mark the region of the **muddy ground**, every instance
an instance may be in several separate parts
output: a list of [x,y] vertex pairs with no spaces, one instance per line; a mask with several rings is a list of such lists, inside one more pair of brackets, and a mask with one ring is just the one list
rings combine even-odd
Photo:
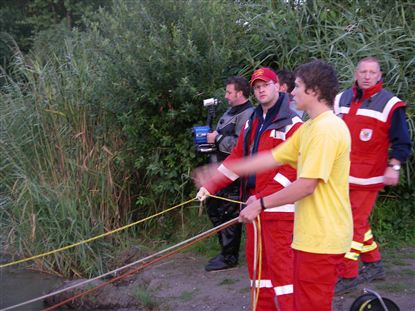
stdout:
[[[101,310],[118,310],[122,311],[143,310],[215,310],[219,311],[242,310],[249,310],[249,285],[246,265],[242,264],[236,269],[220,272],[205,272],[204,268],[207,258],[189,253],[183,253],[167,259],[116,285],[107,286],[96,295],[81,305],[72,305],[80,309],[97,308]],[[376,291],[383,296],[392,300],[404,311],[415,310],[415,247],[396,249],[383,250],[384,260],[387,276],[386,281],[377,281],[370,284],[363,284],[359,289],[345,295],[335,297],[333,304],[333,311],[348,311],[353,301],[361,294],[361,290],[366,287]]]

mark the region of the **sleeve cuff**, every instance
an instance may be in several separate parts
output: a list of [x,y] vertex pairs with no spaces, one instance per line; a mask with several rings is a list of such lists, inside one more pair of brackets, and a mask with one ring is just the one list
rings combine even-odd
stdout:
[[215,143],[218,147],[220,143],[223,139],[225,137],[223,136],[225,135],[218,134],[215,138]]

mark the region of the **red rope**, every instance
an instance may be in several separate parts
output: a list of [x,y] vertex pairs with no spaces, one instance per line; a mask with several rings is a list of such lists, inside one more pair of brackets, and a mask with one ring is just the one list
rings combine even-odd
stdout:
[[234,224],[234,222],[227,224],[219,229],[212,231],[207,234],[200,237],[179,248],[159,257],[149,262],[144,264],[137,268],[123,274],[117,277],[115,277],[108,281],[99,285],[88,290],[77,294],[65,300],[43,310],[44,311],[49,311],[54,310],[57,308],[84,296],[94,291],[106,286],[119,280],[121,280],[138,272],[149,266],[158,262],[179,252],[185,249],[202,240],[207,238],[220,231]]

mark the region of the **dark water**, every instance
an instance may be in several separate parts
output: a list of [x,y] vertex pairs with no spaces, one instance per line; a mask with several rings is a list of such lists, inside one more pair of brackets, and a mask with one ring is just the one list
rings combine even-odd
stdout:
[[[11,267],[0,268],[0,309],[42,296],[43,295],[62,284],[63,280],[47,274]],[[35,311],[42,310],[44,306],[42,301],[38,301],[24,306],[19,307],[12,310],[25,311]]]

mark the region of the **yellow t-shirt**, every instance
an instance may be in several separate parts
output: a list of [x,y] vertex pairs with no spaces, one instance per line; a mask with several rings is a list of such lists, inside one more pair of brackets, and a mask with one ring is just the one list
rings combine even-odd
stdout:
[[332,111],[328,111],[306,122],[283,144],[272,150],[273,156],[277,162],[291,165],[297,169],[297,178],[306,178],[319,179],[319,183],[313,193],[297,202],[295,215],[294,232],[292,247],[297,250],[314,253],[327,254],[341,254],[349,251],[352,240],[353,226],[352,216],[349,198],[349,186],[348,179],[350,167],[350,150],[351,138],[347,127],[343,121],[334,115]]

